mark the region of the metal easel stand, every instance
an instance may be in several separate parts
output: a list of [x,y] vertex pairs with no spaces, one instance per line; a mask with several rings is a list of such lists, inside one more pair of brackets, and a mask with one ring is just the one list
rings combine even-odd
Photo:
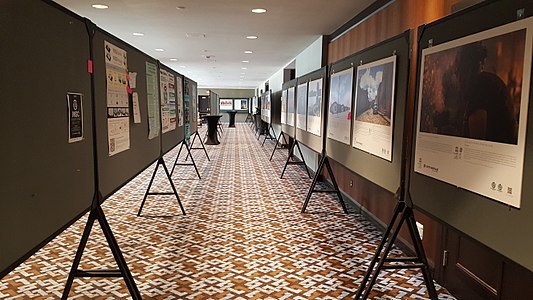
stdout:
[[283,131],[282,130],[279,136],[276,140],[276,143],[270,158],[269,161],[272,161],[272,159],[276,150],[280,150],[282,149],[280,145],[279,149],[278,146],[279,142],[282,136],[285,143],[286,144],[288,144],[287,140]]
[[253,118],[250,112],[249,113],[248,111],[247,116],[245,120],[245,122],[253,122]]
[[[197,130],[193,136],[193,138],[191,144],[190,150],[202,150],[202,148],[209,162],[210,160],[207,151],[203,142]],[[194,144],[196,140],[196,136],[197,137],[201,144],[201,147],[194,147]],[[189,151],[185,159],[185,161],[187,161],[189,156],[191,155]],[[191,157],[192,159],[192,156]]]
[[[194,166],[198,179],[201,179],[201,177],[193,157],[191,154],[190,149],[186,141],[184,140],[183,140],[179,150],[178,155],[177,154],[171,173],[170,171],[170,175],[171,177],[177,165],[182,166]],[[184,145],[186,149],[188,154],[187,154],[186,158],[190,156],[191,158],[191,163],[178,163],[178,161]]]
[[[376,280],[382,270],[393,269],[421,269],[430,299],[437,300],[438,296],[434,284],[429,268],[423,245],[418,232],[413,211],[413,204],[409,194],[408,201],[404,200],[398,192],[396,196],[398,200],[393,216],[376,251],[375,255],[370,264],[367,272],[356,294],[355,299],[367,299]],[[413,243],[416,256],[412,257],[388,258],[391,249],[404,223],[407,225],[409,233]]]
[[[303,165],[306,171],[309,178],[312,178],[308,168],[305,162],[305,160],[298,142],[295,138],[294,141],[291,146],[286,163],[284,167],[280,178],[282,179],[288,165]],[[294,148],[297,147],[299,152],[302,159],[302,161],[294,161]],[[290,160],[292,159],[293,161]]]
[[[169,173],[164,160],[163,157],[160,157],[157,162],[156,167],[152,175],[150,182],[143,198],[143,200],[136,216],[141,216],[141,213],[148,196],[151,195],[174,195],[177,200],[183,215],[186,215],[182,204],[174,184],[171,178],[171,173]],[[167,178],[170,183],[173,192],[150,192],[154,179],[157,173],[158,169],[161,164],[165,172]]]
[[[268,127],[266,134],[265,132],[265,137],[263,141],[262,146],[264,146],[265,142],[267,139],[274,140],[276,135],[274,128],[273,129],[271,122]],[[273,135],[271,133],[272,131]],[[276,142],[277,144],[277,139]]]
[[[75,278],[101,277],[109,278],[122,277],[133,300],[142,299],[142,298],[124,258],[117,242],[105,217],[103,210],[99,204],[93,204],[98,202],[94,201],[79,245],[63,292],[62,299],[66,300],[68,296]],[[117,265],[119,270],[82,270],[78,269],[82,257],[95,221],[98,221]]]
[[[307,207],[311,198],[313,193],[335,193],[337,196],[342,208],[344,213],[348,213],[347,207],[341,193],[336,181],[335,176],[333,172],[330,164],[329,159],[325,152],[322,153],[322,158],[317,169],[305,201],[301,210],[301,213],[305,213]],[[325,165],[330,178],[332,182],[333,188],[332,190],[324,190],[316,189],[316,186],[321,175],[324,167]]]

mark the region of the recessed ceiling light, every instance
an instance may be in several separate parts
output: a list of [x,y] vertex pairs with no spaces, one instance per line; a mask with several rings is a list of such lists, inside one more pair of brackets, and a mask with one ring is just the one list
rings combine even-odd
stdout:
[[182,68],[186,68],[187,67],[183,65],[179,66]]
[[259,37],[255,36],[251,35],[253,36],[248,36],[245,38],[249,39],[253,39],[251,40],[256,39]]
[[144,36],[144,33],[136,32],[134,32],[133,35],[136,36]]
[[246,54],[251,54],[254,52],[250,50],[247,50],[243,52]]
[[261,14],[267,12],[267,10],[263,8],[254,8],[256,9],[252,9],[252,12],[257,14]]
[[163,52],[165,50],[161,48],[156,48],[155,51],[159,52]]
[[245,67],[240,68],[243,70],[244,70],[248,69]]
[[177,6],[176,9],[179,10],[183,10],[187,7],[181,6]]
[[176,58],[171,58],[168,60],[173,61],[178,61],[178,59]]
[[93,4],[92,7],[96,9],[107,9],[108,7],[107,5],[101,4]]
[[249,61],[247,60],[243,60],[242,63],[249,63]]

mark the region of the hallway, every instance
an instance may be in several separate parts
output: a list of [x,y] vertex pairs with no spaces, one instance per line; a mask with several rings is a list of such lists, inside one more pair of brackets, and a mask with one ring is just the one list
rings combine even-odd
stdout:
[[[247,124],[238,123],[235,128],[224,127],[220,145],[206,147],[212,161],[208,161],[202,150],[192,150],[202,177],[199,181],[192,166],[177,166],[173,178],[187,215],[181,215],[178,203],[170,196],[150,196],[144,208],[142,217],[135,216],[155,166],[151,166],[105,202],[103,208],[143,298],[150,299],[352,299],[381,236],[381,232],[357,214],[345,215],[334,198],[326,195],[313,195],[307,214],[299,213],[311,181],[300,167],[288,166],[284,179],[279,179],[287,154],[286,150],[277,151],[271,163],[269,160],[274,143],[268,140],[263,147]],[[60,298],[86,219],[86,215],[0,281],[0,299],[55,299]],[[422,275],[412,271],[383,272],[371,295],[373,299],[425,299],[425,287]],[[129,295],[122,279],[76,279],[70,295],[72,299],[128,299]],[[98,226],[95,226],[82,261],[82,269],[115,268],[113,259]],[[170,191],[170,186],[161,171],[151,191]],[[178,151],[179,147],[166,154],[166,165],[171,169]],[[455,299],[438,285],[439,299]],[[168,216],[161,219],[149,216]]]

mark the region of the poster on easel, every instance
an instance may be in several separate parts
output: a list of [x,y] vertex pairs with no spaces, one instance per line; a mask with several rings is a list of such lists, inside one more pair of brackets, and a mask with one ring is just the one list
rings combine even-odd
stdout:
[[423,49],[421,57],[418,106],[418,112],[414,165],[415,172],[428,176],[498,201],[513,207],[520,208],[527,122],[527,114],[530,91],[532,55],[532,40],[533,18],[528,18],[431,47]]
[[322,105],[323,83],[323,78],[320,78],[309,82],[308,92],[307,99],[307,131],[317,136],[321,136],[321,127]]
[[160,96],[161,122],[162,134],[173,130],[176,128],[176,93],[175,86],[174,82],[175,78],[173,74],[162,69],[160,69]]
[[291,87],[288,89],[287,96],[287,125],[291,126],[295,126],[295,87]]
[[356,72],[355,99],[352,146],[357,149],[361,150],[384,159],[392,162],[393,133],[393,114],[394,108],[396,55],[358,66]]
[[297,99],[297,103],[296,112],[297,110],[296,119],[296,127],[303,130],[306,130],[307,104],[307,82],[304,83],[297,86],[297,93],[296,95]]
[[147,94],[148,128],[148,138],[153,139],[159,135],[160,127],[159,119],[160,103],[158,97],[157,74],[157,65],[147,62],[146,63],[146,74],[147,90]]
[[167,72],[168,77],[168,101],[167,106],[168,104],[169,118],[170,116],[169,125],[169,131],[176,129],[177,122],[176,103],[176,94],[175,77],[173,73]]
[[281,124],[287,124],[287,90],[283,90],[282,92],[281,101]]
[[176,88],[177,92],[177,100],[176,104],[177,116],[177,126],[181,127],[184,125],[184,121],[183,114],[184,113],[183,106],[183,80],[181,76],[177,76],[176,78],[177,82]]
[[330,80],[329,106],[328,113],[327,137],[349,145],[350,145],[352,98],[353,76],[353,67],[348,69],[332,74]]
[[124,50],[104,40],[106,76],[107,107],[108,135],[108,154],[111,156],[126,150],[130,148],[129,119],[130,114],[129,110],[128,81],[127,52]]
[[77,142],[83,140],[83,106],[82,101],[83,95],[79,93],[67,93],[67,101],[69,116],[69,120],[68,124],[69,130],[69,135],[68,142],[71,143]]

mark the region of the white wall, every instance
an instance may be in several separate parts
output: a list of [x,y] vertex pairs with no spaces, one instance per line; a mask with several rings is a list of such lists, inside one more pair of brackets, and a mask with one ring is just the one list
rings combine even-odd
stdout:
[[311,44],[305,49],[295,58],[296,64],[296,78],[306,74],[321,68],[322,66],[322,50],[323,36],[321,36]]

